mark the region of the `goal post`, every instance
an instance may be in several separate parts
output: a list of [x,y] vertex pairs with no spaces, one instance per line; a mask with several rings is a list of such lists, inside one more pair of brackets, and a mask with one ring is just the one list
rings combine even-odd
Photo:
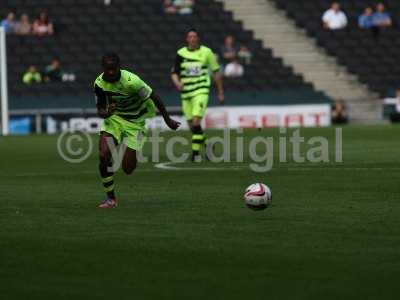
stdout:
[[9,135],[9,119],[8,98],[8,89],[7,68],[7,64],[6,41],[6,33],[4,27],[0,26],[0,77],[1,113],[1,127],[3,135]]

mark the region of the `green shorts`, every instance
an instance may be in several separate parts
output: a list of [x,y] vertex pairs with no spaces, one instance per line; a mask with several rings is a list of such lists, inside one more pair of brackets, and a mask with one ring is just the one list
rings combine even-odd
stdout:
[[108,118],[104,120],[100,130],[100,132],[104,132],[108,133],[113,136],[116,140],[118,144],[124,143],[128,148],[135,150],[141,150],[146,140],[146,133],[145,120],[138,122],[132,122],[125,119],[117,115],[113,115]]
[[200,94],[188,99],[182,100],[182,107],[183,113],[186,119],[189,121],[193,119],[193,117],[198,117],[203,118],[206,112],[209,96],[208,94]]

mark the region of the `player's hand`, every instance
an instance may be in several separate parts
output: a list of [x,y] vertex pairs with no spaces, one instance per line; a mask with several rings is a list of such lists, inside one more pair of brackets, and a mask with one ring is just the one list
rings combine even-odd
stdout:
[[165,120],[166,123],[169,128],[173,130],[177,130],[181,124],[181,123],[170,118],[169,118]]
[[183,89],[183,86],[182,82],[178,81],[180,82],[176,82],[175,84],[176,88],[180,93]]
[[97,112],[100,117],[105,119],[106,118],[110,117],[114,112],[116,108],[116,103],[110,103],[107,108],[98,108],[98,110]]
[[108,112],[110,115],[113,114],[116,108],[116,103],[113,103],[109,104],[108,108]]
[[98,108],[97,113],[99,117],[104,119],[109,117],[111,115],[108,111],[107,109],[102,108]]
[[219,90],[217,96],[221,106],[222,105],[223,105],[225,101],[225,98],[224,91],[221,90],[220,92]]

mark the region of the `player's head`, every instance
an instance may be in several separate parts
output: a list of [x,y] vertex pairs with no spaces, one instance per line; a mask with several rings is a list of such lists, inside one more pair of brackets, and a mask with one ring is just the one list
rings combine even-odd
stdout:
[[200,39],[198,31],[194,28],[190,28],[186,33],[186,41],[189,49],[194,49],[198,48],[200,43]]
[[115,53],[108,53],[103,56],[102,60],[103,74],[103,79],[108,82],[114,82],[119,80],[120,76],[120,61],[119,56]]

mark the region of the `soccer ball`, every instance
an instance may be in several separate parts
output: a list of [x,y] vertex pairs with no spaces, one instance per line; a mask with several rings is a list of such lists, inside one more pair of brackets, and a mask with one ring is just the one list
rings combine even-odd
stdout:
[[261,210],[265,209],[271,204],[272,200],[272,193],[269,187],[262,183],[255,183],[246,188],[246,190],[244,196],[245,203],[247,207],[253,210]]

